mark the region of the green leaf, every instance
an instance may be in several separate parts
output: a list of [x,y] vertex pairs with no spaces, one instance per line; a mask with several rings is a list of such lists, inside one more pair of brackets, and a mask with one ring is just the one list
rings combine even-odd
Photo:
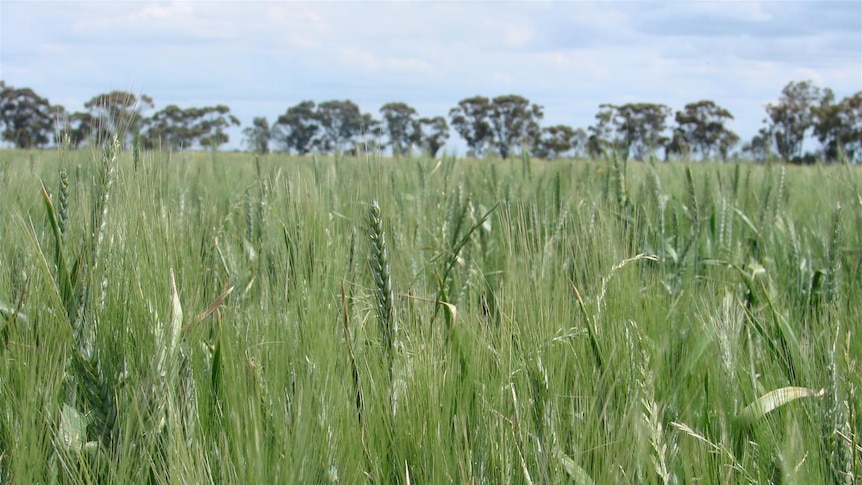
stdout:
[[59,430],[58,428],[60,442],[68,449],[77,451],[82,449],[85,444],[87,420],[74,408],[64,403],[60,415]]
[[587,472],[581,467],[571,458],[564,453],[559,447],[555,447],[554,452],[555,455],[563,469],[568,475],[572,479],[572,483],[580,485],[592,485],[594,482]]
[[57,268],[57,276],[60,295],[63,302],[66,307],[70,320],[74,320],[73,316],[75,311],[74,284],[73,278],[78,274],[77,265],[72,274],[69,273],[67,264],[64,256],[62,238],[56,211],[52,201],[43,183],[40,181],[42,195],[46,211],[55,239],[55,264]]
[[768,392],[755,401],[750,404],[740,413],[739,418],[748,422],[752,422],[761,418],[772,411],[795,400],[808,397],[821,397],[825,394],[825,390],[815,391],[807,388],[799,387],[785,387]]

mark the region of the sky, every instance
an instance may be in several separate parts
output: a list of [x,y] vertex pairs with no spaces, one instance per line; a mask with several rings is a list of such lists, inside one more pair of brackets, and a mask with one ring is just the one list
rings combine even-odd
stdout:
[[[350,99],[378,119],[380,105],[398,100],[414,107],[422,117],[445,115],[465,97],[518,94],[544,107],[543,125],[563,124],[587,129],[602,103],[653,102],[680,110],[688,103],[710,98],[736,116],[728,125],[746,141],[763,125],[766,103],[775,103],[786,83],[807,80],[834,91],[838,99],[862,90],[862,3],[858,1],[665,1],[471,2],[391,1],[384,2],[190,1],[0,1],[0,78],[12,87],[26,87],[73,112],[83,110],[83,104],[97,94],[117,89],[152,96],[157,111],[173,103],[183,108],[227,104],[246,127],[258,115],[272,122],[290,107],[304,100]],[[446,150],[463,154],[466,148],[454,133]],[[242,147],[240,129],[233,130],[228,148]]]

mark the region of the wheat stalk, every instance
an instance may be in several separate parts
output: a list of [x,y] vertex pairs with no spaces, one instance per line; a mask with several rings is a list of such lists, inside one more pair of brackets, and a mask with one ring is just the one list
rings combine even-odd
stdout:
[[117,409],[113,386],[109,383],[97,358],[87,358],[80,353],[75,353],[73,357],[73,367],[77,383],[78,396],[83,398],[85,408],[89,417],[89,423],[91,431],[90,435],[101,442],[107,449],[111,449],[117,437]]
[[397,408],[397,402],[396,387],[393,376],[395,342],[397,327],[393,298],[388,251],[380,207],[377,201],[373,200],[370,206],[369,214],[371,249],[370,263],[375,285],[376,307],[385,352],[388,378],[388,422],[390,438],[388,442],[390,470],[393,476],[397,471],[396,452],[393,442],[394,430],[394,418]]
[[69,188],[69,182],[67,170],[64,166],[59,172],[57,215],[59,232],[62,237],[65,238],[68,226],[68,217],[70,199]]
[[669,450],[662,422],[660,406],[655,402],[655,378],[650,366],[650,355],[642,345],[642,336],[636,322],[630,321],[638,346],[641,347],[641,356],[638,368],[639,377],[638,382],[641,394],[642,414],[642,422],[645,426],[649,437],[649,441],[653,455],[651,459],[655,472],[664,484],[672,483],[673,477],[668,469],[668,460]]
[[370,263],[375,284],[376,308],[380,328],[389,364],[390,376],[391,378],[394,341],[397,330],[393,300],[388,250],[385,235],[381,212],[378,202],[375,200],[371,202],[369,214],[371,249]]

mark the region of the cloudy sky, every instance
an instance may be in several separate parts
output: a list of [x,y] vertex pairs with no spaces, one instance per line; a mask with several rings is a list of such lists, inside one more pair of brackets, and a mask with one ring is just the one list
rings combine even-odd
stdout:
[[[246,126],[256,115],[273,119],[301,100],[350,99],[377,117],[381,104],[400,100],[415,107],[421,116],[445,115],[459,100],[476,95],[520,94],[545,107],[544,125],[560,123],[587,128],[601,103],[657,102],[679,109],[689,102],[710,98],[736,115],[730,126],[748,140],[762,124],[765,103],[774,102],[787,82],[806,80],[834,90],[839,99],[862,89],[862,1],[758,1],[496,2],[353,2],[99,1],[0,1],[0,78],[13,87],[27,87],[74,112],[96,94],[116,89],[149,94],[159,110],[172,103],[185,107],[227,104]],[[450,143],[450,148],[463,153],[463,142]],[[229,146],[241,146],[238,129]]]

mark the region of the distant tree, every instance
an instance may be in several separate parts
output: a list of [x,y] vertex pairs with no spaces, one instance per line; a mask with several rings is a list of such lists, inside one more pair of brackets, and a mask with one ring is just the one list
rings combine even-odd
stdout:
[[613,152],[628,157],[627,147],[623,139],[616,131],[615,118],[617,111],[615,105],[605,104],[601,104],[599,110],[595,116],[597,122],[588,128],[589,134],[586,145],[587,155],[593,158],[598,158],[606,156]]
[[717,148],[718,157],[722,161],[728,161],[731,157],[731,152],[739,143],[741,139],[735,132],[728,130],[720,139]]
[[539,123],[543,116],[542,107],[518,95],[503,95],[490,100],[485,97],[477,96],[460,101],[457,107],[450,109],[450,117],[452,125],[476,156],[482,156],[489,146],[493,146],[502,158],[506,158],[521,146],[533,144],[540,131]]
[[358,134],[353,137],[354,149],[350,152],[354,155],[359,155],[365,153],[378,153],[384,149],[385,145],[380,142],[384,134],[384,130],[382,122],[373,118],[370,113],[364,113],[361,117],[360,125]]
[[272,127],[272,138],[283,152],[289,153],[294,150],[301,155],[309,153],[314,147],[314,142],[321,129],[320,122],[317,115],[315,102],[311,101],[303,101],[289,109],[279,117]]
[[567,156],[579,156],[582,152],[588,141],[586,132],[582,129],[573,129],[572,127],[564,125],[556,125],[542,128],[541,133],[534,145],[533,154],[540,158],[549,160],[556,159]]
[[673,131],[670,137],[662,137],[662,145],[664,149],[664,159],[666,162],[674,159],[690,159],[691,148],[684,132],[680,127],[676,127]]
[[142,140],[145,147],[152,148],[169,148],[173,150],[181,150],[197,146],[211,148],[215,148],[229,141],[229,136],[223,131],[230,126],[237,126],[241,123],[236,117],[231,115],[229,107],[221,105],[199,108],[194,107],[184,109],[174,105],[169,105],[155,114],[146,122]]
[[252,122],[252,126],[246,127],[243,132],[245,143],[253,153],[264,154],[269,153],[269,142],[272,136],[272,132],[268,120],[264,117],[255,117]]
[[441,116],[437,116],[432,118],[421,118],[418,123],[419,144],[426,152],[431,157],[435,157],[439,151],[445,144],[450,135],[449,128],[445,118]]
[[827,161],[837,161],[842,154],[850,161],[862,161],[862,90],[852,95],[844,98],[838,103],[832,103],[833,99],[828,96],[822,96],[820,105],[813,108],[814,120],[814,133],[822,145],[823,155]]
[[816,86],[810,80],[801,82],[791,82],[783,88],[781,96],[776,104],[768,104],[766,108],[769,126],[769,130],[773,135],[777,152],[786,161],[801,159],[803,142],[809,130],[815,125],[815,107],[830,102],[835,97],[830,89],[822,89]]
[[418,127],[417,113],[415,109],[404,103],[400,102],[394,102],[383,105],[380,109],[384,130],[388,138],[388,145],[391,149],[394,156],[404,155],[413,144],[417,142],[418,135],[417,131]]
[[490,118],[492,109],[491,102],[487,97],[475,96],[460,101],[457,107],[452,108],[449,113],[451,124],[456,131],[465,141],[467,145],[476,156],[481,157],[494,139]]
[[230,114],[230,108],[225,105],[216,105],[216,106],[194,109],[193,108],[192,115],[196,122],[193,126],[194,128],[196,139],[201,146],[216,149],[229,141],[229,136],[224,130],[231,126],[240,126],[241,123],[239,119]]
[[130,140],[132,135],[140,130],[144,120],[142,114],[145,110],[154,108],[153,99],[146,95],[137,96],[131,93],[122,91],[114,91],[97,95],[84,104],[92,116],[91,137],[95,137],[97,144],[115,135],[119,137],[121,142],[125,143]]
[[64,112],[59,121],[59,128],[60,136],[68,136],[71,147],[76,149],[90,138],[93,128],[93,119],[91,114],[87,112],[75,112],[71,114]]
[[193,120],[189,113],[175,104],[171,104],[154,114],[144,122],[141,139],[144,147],[151,149],[160,148],[166,148],[177,151],[191,147],[195,141],[192,124]]
[[491,107],[489,117],[492,129],[494,145],[501,157],[505,159],[514,151],[518,150],[523,146],[533,145],[540,134],[540,122],[543,117],[543,108],[535,104],[531,104],[529,100],[519,95],[505,95],[496,97],[491,102]]
[[317,108],[316,117],[322,129],[315,141],[318,148],[324,152],[330,152],[334,150],[342,152],[351,148],[356,138],[362,135],[363,117],[358,106],[350,100],[333,100],[320,103]]
[[589,143],[591,150],[612,148],[626,157],[642,160],[660,146],[666,142],[662,135],[666,128],[666,120],[672,110],[665,105],[648,103],[630,103],[623,105],[601,104],[599,112],[596,116],[598,123],[589,129],[595,138]]
[[2,127],[2,139],[11,143],[18,148],[31,148],[44,146],[49,143],[54,129],[56,116],[63,108],[53,108],[47,99],[37,95],[31,88],[13,88],[0,81],[0,127]]
[[725,160],[729,151],[739,140],[739,136],[724,126],[726,120],[732,120],[733,116],[729,111],[719,106],[711,100],[702,100],[697,102],[687,104],[682,111],[677,111],[675,118],[679,130],[673,133],[679,135],[683,141],[705,160],[711,159],[715,153]]
[[772,152],[772,135],[767,128],[761,128],[757,134],[753,136],[751,140],[743,144],[741,151],[750,155],[753,160],[758,163],[764,163],[771,154]]

